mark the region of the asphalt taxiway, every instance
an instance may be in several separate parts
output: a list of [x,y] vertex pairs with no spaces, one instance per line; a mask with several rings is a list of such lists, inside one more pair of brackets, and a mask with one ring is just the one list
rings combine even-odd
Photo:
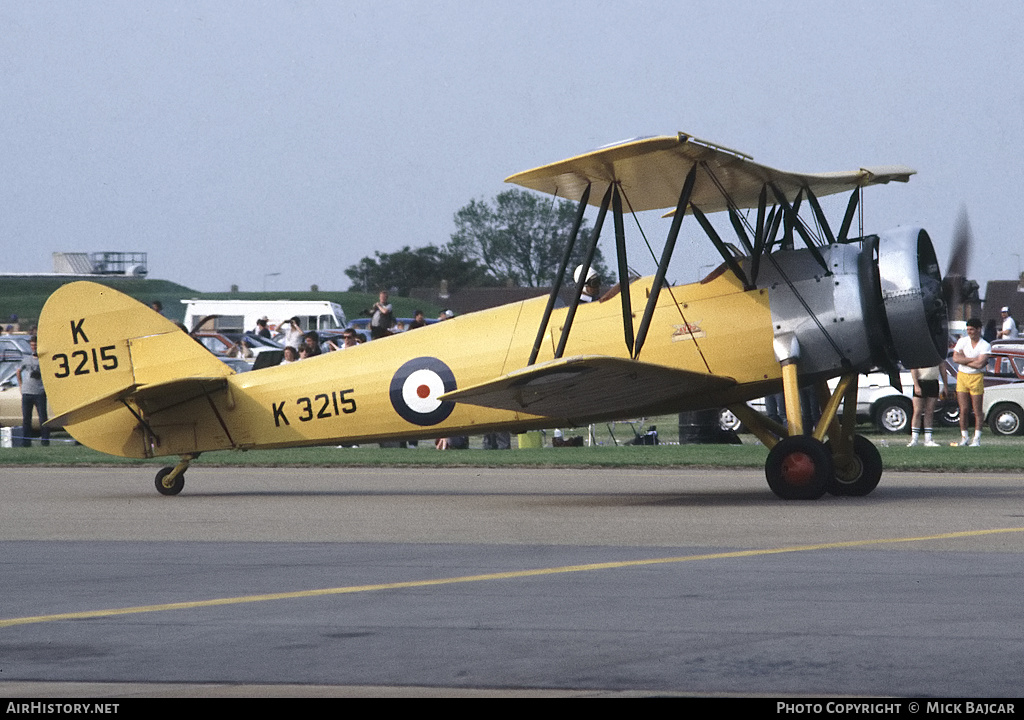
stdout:
[[1024,484],[1017,474],[888,473],[872,496],[783,502],[771,495],[759,471],[690,469],[212,469],[196,463],[179,497],[160,497],[153,488],[154,468],[0,468],[0,696],[257,695],[509,695],[734,694],[1006,697],[1019,695],[1024,636],[1019,610],[1024,581]]

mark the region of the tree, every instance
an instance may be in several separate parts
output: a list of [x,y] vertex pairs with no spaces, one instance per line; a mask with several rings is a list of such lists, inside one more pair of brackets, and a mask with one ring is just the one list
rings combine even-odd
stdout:
[[[447,246],[448,251],[475,262],[482,267],[490,279],[499,284],[511,283],[518,286],[542,287],[551,285],[569,241],[578,205],[564,200],[554,201],[526,191],[511,189],[496,196],[492,204],[474,199],[455,214],[456,230]],[[573,270],[583,262],[591,235],[585,220],[581,226],[564,282],[571,283]],[[598,249],[592,265],[602,275],[607,276],[607,268]]]
[[486,273],[476,262],[452,253],[446,248],[439,248],[433,245],[412,249],[408,245],[394,253],[375,252],[375,257],[364,257],[355,265],[349,267],[345,272],[352,282],[350,290],[374,293],[382,289],[394,290],[397,294],[406,296],[413,287],[437,285],[442,280],[446,280],[450,288],[485,285],[489,282]]

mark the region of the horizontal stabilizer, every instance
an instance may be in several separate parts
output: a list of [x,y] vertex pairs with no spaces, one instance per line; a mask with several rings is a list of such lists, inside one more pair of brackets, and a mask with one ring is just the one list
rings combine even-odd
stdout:
[[440,399],[567,420],[616,415],[651,405],[652,397],[668,403],[728,387],[736,383],[732,378],[681,370],[627,359],[604,356],[577,356],[528,367],[490,381],[446,394]]
[[143,386],[133,385],[113,393],[105,397],[92,400],[50,419],[47,424],[52,427],[59,427],[92,419],[123,406],[123,401],[131,400],[145,412],[152,414],[223,389],[227,386],[227,379],[223,377],[187,377]]
[[801,187],[809,187],[817,197],[893,181],[907,182],[915,170],[902,166],[863,168],[855,171],[805,174],[782,171],[753,162],[749,156],[680,133],[676,136],[661,136],[628,141],[510,176],[505,181],[570,200],[578,200],[588,184],[592,185],[589,204],[598,206],[609,183],[618,182],[633,211],[675,208],[687,175],[695,163],[700,163],[707,171],[699,172],[689,201],[706,213],[728,209],[723,190],[740,209],[758,207],[761,189],[767,183],[773,183],[792,201]]

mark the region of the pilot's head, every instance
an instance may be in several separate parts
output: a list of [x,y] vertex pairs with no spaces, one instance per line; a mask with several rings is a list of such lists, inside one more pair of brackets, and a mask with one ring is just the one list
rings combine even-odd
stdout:
[[[590,267],[587,272],[586,279],[582,292],[581,300],[590,301],[596,298],[600,295],[600,276],[594,268]],[[583,268],[583,265],[579,265],[575,270],[573,276],[574,282],[579,283]]]

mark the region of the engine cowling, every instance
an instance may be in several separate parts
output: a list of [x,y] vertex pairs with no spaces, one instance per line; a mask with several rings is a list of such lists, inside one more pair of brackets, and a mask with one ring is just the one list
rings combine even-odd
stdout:
[[942,293],[941,274],[932,243],[926,231],[919,228],[899,228],[879,236],[877,247],[877,261],[880,294],[888,331],[887,343],[900,363],[907,368],[931,367],[939,364],[945,357],[948,343],[947,312]]
[[895,369],[897,361],[907,368],[935,366],[945,357],[947,340],[946,311],[941,292],[941,278],[932,243],[925,230],[918,228],[900,228],[878,235],[872,235],[853,243],[835,244],[821,250],[828,273],[808,249],[774,253],[760,276],[758,286],[768,288],[776,340],[783,340],[804,378],[830,376],[849,370],[865,372],[873,368]]

